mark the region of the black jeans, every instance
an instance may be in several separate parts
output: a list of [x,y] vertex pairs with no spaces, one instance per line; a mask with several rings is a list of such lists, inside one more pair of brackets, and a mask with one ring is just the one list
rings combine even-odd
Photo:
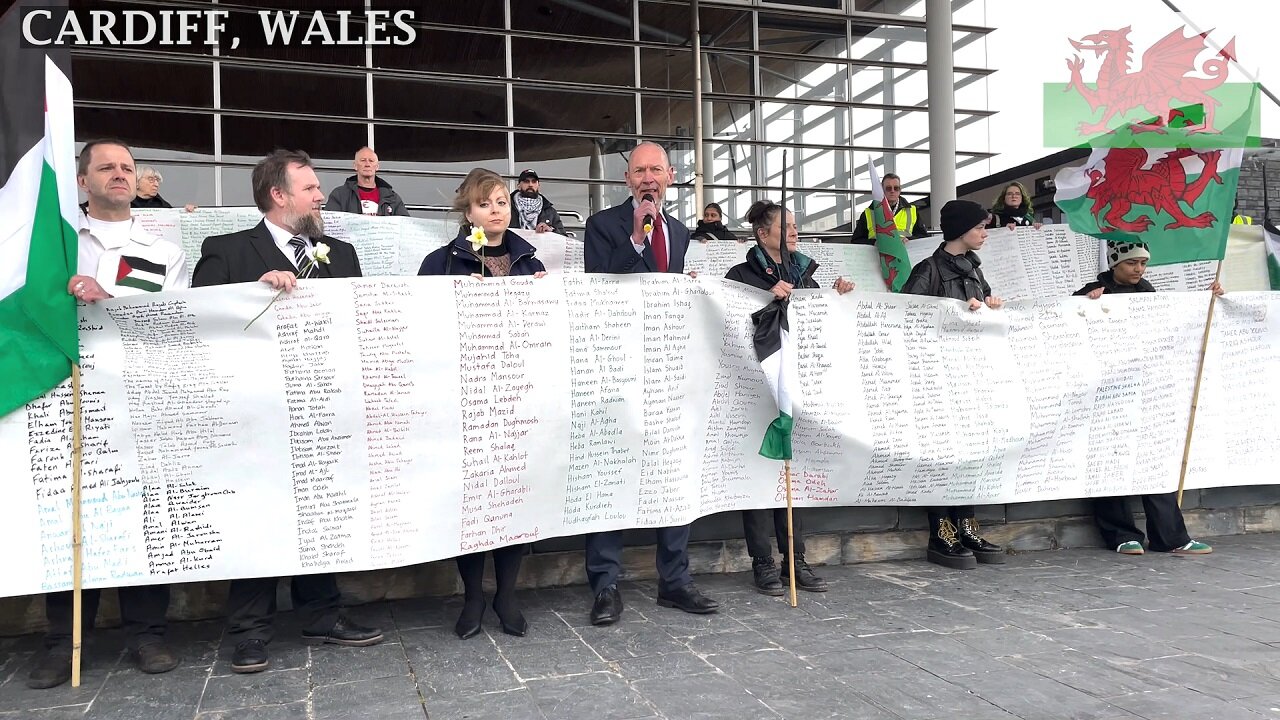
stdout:
[[[1146,527],[1150,548],[1153,552],[1167,552],[1185,545],[1191,541],[1180,509],[1177,504],[1177,492],[1141,496],[1146,518]],[[1096,498],[1094,502],[1095,519],[1107,548],[1113,550],[1125,542],[1132,541],[1143,542],[1143,534],[1135,525],[1133,516],[1124,496]]]
[[[231,580],[228,601],[228,634],[237,643],[249,640],[271,641],[273,634],[273,620],[277,609],[276,592],[278,577]],[[301,621],[303,633],[327,634],[339,620],[340,598],[335,577],[331,572],[312,575],[296,576],[291,579],[291,591],[294,610]]]
[[[123,587],[118,589],[120,611],[128,648],[132,650],[163,641],[167,625],[166,614],[170,598],[170,585],[151,585],[147,586]],[[46,616],[50,625],[44,641],[47,648],[70,647],[72,640],[73,612],[73,594],[70,590],[46,594]],[[101,591],[97,589],[82,590],[82,623],[85,633],[93,629],[100,601]]]
[[[749,553],[752,558],[773,557],[769,542],[770,538],[769,525],[772,516],[773,529],[779,553],[785,558],[787,554],[787,527],[786,508],[742,510],[744,533]],[[792,514],[793,538],[796,555],[803,555],[805,551],[803,539],[803,528],[799,509],[794,509]]]

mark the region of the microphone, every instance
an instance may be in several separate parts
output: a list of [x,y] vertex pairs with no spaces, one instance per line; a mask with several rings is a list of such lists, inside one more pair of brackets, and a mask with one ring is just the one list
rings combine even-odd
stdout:
[[[643,228],[645,233],[648,234],[652,232],[654,219],[652,214],[646,214],[643,219]],[[650,194],[646,193],[642,198],[642,201],[654,202],[654,197]]]

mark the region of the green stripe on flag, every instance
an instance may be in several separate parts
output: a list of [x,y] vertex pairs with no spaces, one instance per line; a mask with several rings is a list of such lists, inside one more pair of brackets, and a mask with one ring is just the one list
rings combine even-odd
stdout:
[[[77,233],[66,222],[61,214],[56,174],[47,163],[42,162],[25,285],[0,301],[0,378],[0,417],[47,392],[69,376],[72,362],[79,362],[77,302],[66,291],[76,260]],[[11,177],[8,182],[30,182],[30,179]]]
[[161,284],[133,275],[129,275],[118,280],[116,284],[120,286],[125,286],[134,288],[149,292],[159,292],[163,289]]
[[792,434],[794,422],[791,416],[784,412],[780,412],[778,417],[772,422],[766,430],[759,453],[760,455],[773,459],[788,460],[792,458]]

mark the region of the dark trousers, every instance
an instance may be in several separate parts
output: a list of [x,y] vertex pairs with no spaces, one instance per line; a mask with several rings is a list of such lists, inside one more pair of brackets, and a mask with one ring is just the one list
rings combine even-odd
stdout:
[[[492,549],[496,589],[495,606],[499,606],[513,602],[513,598],[520,568],[527,544]],[[482,585],[485,563],[485,552],[476,552],[455,558],[460,577],[463,583],[466,603],[484,604]]]
[[[787,515],[786,508],[742,510],[744,533],[750,556],[754,558],[773,557],[769,542],[770,536],[769,530],[770,516],[772,516],[773,529],[779,553],[785,558],[787,554]],[[794,509],[792,515],[793,541],[797,555],[803,555],[805,551],[803,539],[803,528],[799,509]]]
[[[687,547],[690,534],[690,526],[657,528],[656,563],[659,579],[659,592],[673,591],[691,583],[691,578],[688,569]],[[620,573],[623,542],[623,531],[611,531],[586,534],[586,570],[593,593],[597,594],[611,585],[616,584]]]
[[[167,584],[150,586],[122,587],[118,589],[120,611],[127,645],[130,650],[136,650],[143,646],[163,641],[166,629],[166,614],[170,597],[170,588]],[[47,648],[65,647],[70,648],[72,640],[73,612],[73,593],[69,591],[46,594],[46,616],[50,625],[44,641]],[[97,589],[82,590],[82,624],[85,633],[94,628],[101,592]]]
[[[231,580],[228,601],[228,633],[237,643],[249,640],[271,641],[273,634],[273,619],[277,608],[276,593],[278,577]],[[331,572],[313,575],[296,576],[291,579],[291,594],[294,609],[300,619],[303,633],[327,634],[338,620],[340,598],[335,577]]]
[[975,517],[975,507],[971,505],[968,506],[936,506],[928,508],[928,517],[931,530],[935,527],[940,520],[945,517],[949,517],[958,528],[961,520]]
[[[1191,541],[1180,509],[1177,504],[1177,492],[1141,496],[1146,518],[1146,528],[1150,549],[1155,552],[1167,552],[1185,545]],[[1113,549],[1128,541],[1143,542],[1143,534],[1136,526],[1125,496],[1096,498],[1094,502],[1095,518],[1106,547]]]

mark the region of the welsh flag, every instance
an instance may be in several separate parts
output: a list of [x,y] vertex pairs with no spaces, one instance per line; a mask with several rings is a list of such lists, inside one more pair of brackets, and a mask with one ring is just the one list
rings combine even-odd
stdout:
[[1271,290],[1280,290],[1280,230],[1272,222],[1264,222],[1263,226],[1270,285]]
[[[1257,89],[1254,85],[1246,112],[1221,132],[1195,135],[1197,142],[1177,147],[1159,147],[1168,142],[1164,133],[1149,130],[1140,132],[1129,126],[1096,142],[1088,161],[1080,167],[1064,168],[1056,177],[1055,203],[1061,208],[1072,230],[1107,240],[1146,243],[1151,253],[1151,266],[1224,258],[1245,147],[1257,144],[1255,114]],[[1118,146],[1104,147],[1107,139],[1117,141]]]
[[787,316],[788,303],[784,300],[775,299],[767,305],[751,315],[754,326],[753,343],[755,352],[765,374],[767,384],[778,406],[778,416],[767,428],[759,453],[763,456],[774,459],[790,460],[792,456],[792,440],[793,422],[791,397],[793,388],[799,388],[796,366],[795,346],[789,332]]
[[76,303],[66,289],[77,262],[77,197],[70,60],[68,51],[22,48],[20,41],[20,4],[11,5],[0,18],[0,178],[4,179],[0,192],[0,379],[0,417],[47,392],[68,377],[72,363],[78,362],[78,324]]
[[1146,243],[1152,255],[1151,266],[1224,258],[1244,148],[1205,150],[1154,148],[1097,148],[1084,166],[1064,169],[1057,174],[1055,203],[1061,208],[1072,230],[1107,240]]
[[910,274],[912,266],[906,250],[904,234],[897,227],[884,194],[883,188],[874,163],[869,157],[868,164],[873,192],[872,214],[875,245],[879,254],[882,276],[889,291],[898,293]]

